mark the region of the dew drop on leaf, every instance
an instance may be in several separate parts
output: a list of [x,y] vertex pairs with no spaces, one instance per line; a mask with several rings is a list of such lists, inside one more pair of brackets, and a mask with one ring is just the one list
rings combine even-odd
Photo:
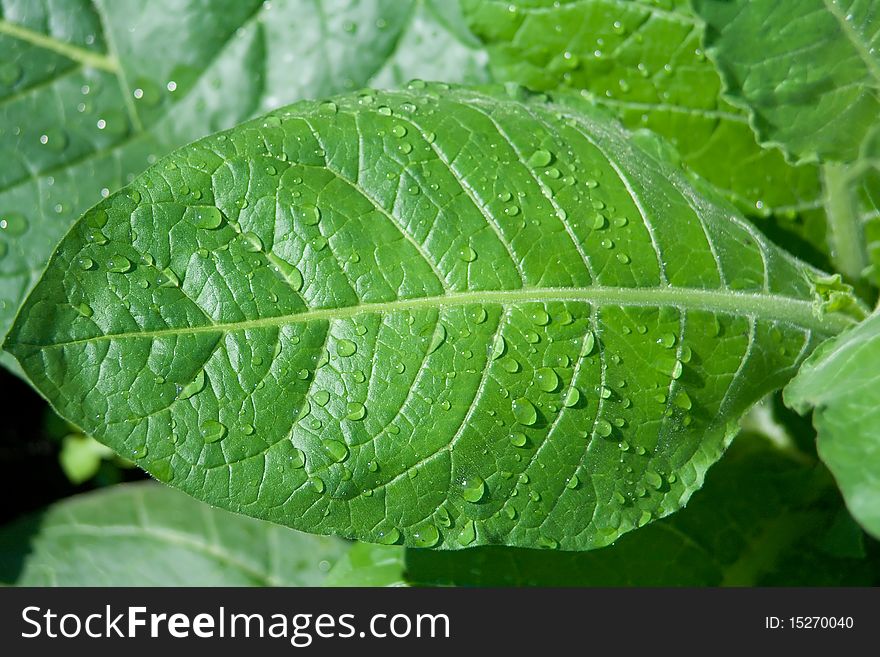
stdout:
[[223,218],[220,210],[215,207],[205,206],[188,206],[184,212],[184,219],[193,225],[198,228],[211,230],[217,228],[221,225]]
[[528,164],[533,167],[543,167],[549,165],[552,161],[553,158],[551,153],[547,150],[543,149],[538,149],[532,153],[528,160]]
[[364,404],[360,402],[349,402],[347,405],[347,413],[346,418],[350,420],[357,421],[362,420],[366,414],[366,408]]
[[525,434],[521,432],[515,432],[510,437],[510,442],[513,446],[518,447],[525,447],[527,443],[527,438]]
[[348,447],[341,441],[333,439],[323,439],[322,443],[326,451],[335,462],[341,462],[346,460],[349,455]]
[[108,271],[116,273],[126,273],[132,270],[133,266],[132,262],[124,256],[117,254],[112,256],[107,260],[106,265]]
[[537,410],[530,400],[522,397],[515,399],[512,403],[512,410],[514,417],[518,423],[528,426],[534,425],[537,421]]
[[486,486],[484,480],[477,475],[473,475],[462,482],[462,497],[467,501],[473,503],[477,503],[482,500],[486,492]]
[[417,527],[413,534],[413,542],[416,547],[425,548],[435,547],[440,539],[439,531],[435,525],[427,523]]
[[201,431],[203,438],[206,443],[211,443],[218,442],[226,436],[227,432],[227,427],[219,421],[212,420],[208,420],[201,425]]
[[546,392],[553,392],[559,387],[560,379],[554,370],[550,368],[541,368],[536,371],[536,381],[539,388]]
[[376,542],[383,545],[392,545],[398,543],[400,539],[400,531],[396,528],[393,527],[386,530],[380,530],[376,536]]
[[349,340],[345,339],[341,339],[337,341],[336,349],[337,353],[341,357],[348,357],[353,355],[357,352],[357,347],[355,343]]

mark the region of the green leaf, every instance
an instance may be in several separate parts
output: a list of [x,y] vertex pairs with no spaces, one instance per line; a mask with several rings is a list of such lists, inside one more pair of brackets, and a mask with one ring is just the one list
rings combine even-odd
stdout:
[[206,506],[175,490],[149,482],[114,486],[61,501],[39,514],[0,529],[0,582],[26,586],[320,586],[327,571],[346,550],[346,543],[338,539],[317,537]]
[[753,126],[762,142],[782,147],[795,158],[805,161],[827,160],[852,161],[856,159],[862,142],[880,115],[880,57],[876,45],[880,32],[880,7],[871,0],[803,0],[781,3],[774,0],[695,0],[696,11],[706,22],[706,50],[720,68],[730,100],[750,109]]
[[818,432],[817,445],[819,455],[835,476],[853,515],[874,537],[880,537],[880,314],[876,314],[850,331],[824,344],[806,361],[798,374],[785,390],[785,402],[803,414],[813,407],[814,424]]
[[648,1],[624,2],[617,0],[462,0],[466,20],[489,51],[490,65],[497,81],[515,81],[537,90],[551,90],[561,86],[573,89],[613,110],[630,129],[648,128],[673,142],[682,164],[719,188],[745,212],[760,219],[775,241],[823,266],[826,243],[821,182],[817,166],[790,166],[779,151],[760,148],[748,123],[748,113],[721,98],[722,80],[702,49],[703,26],[684,0],[677,0],[664,9]]
[[489,547],[452,552],[407,549],[405,565],[407,582],[420,585],[520,586],[571,586],[874,585],[880,574],[880,560],[866,558],[864,537],[843,509],[828,473],[798,455],[787,455],[757,435],[740,435],[723,460],[709,472],[705,486],[695,495],[685,510],[626,536],[608,548],[584,553],[548,553],[543,551]]
[[516,90],[483,92],[417,82],[404,92],[370,92],[300,103],[182,148],[88,212],[64,239],[17,319],[5,345],[59,413],[156,476],[212,504],[302,529],[371,541],[454,548],[491,543],[583,549],[598,547],[683,505],[735,433],[737,418],[766,392],[782,386],[818,342],[850,325],[861,310],[843,287],[777,249],[730,207],[701,197],[678,172],[642,152],[620,126],[586,104],[549,103]]
[[378,544],[355,543],[347,553],[337,561],[323,582],[324,587],[394,587],[407,585],[404,575],[404,548],[400,546],[389,546]]
[[[258,0],[190,0],[152,2],[146,7],[138,0],[72,0],[62,3],[13,3],[0,11],[0,195],[0,337],[6,333],[18,307],[39,276],[58,241],[85,209],[125,184],[172,148],[297,99],[320,97],[366,85],[395,86],[414,77],[477,82],[486,81],[485,55],[464,44],[421,0],[365,0],[354,5],[342,0],[317,0],[313,2],[265,2]],[[0,353],[0,362],[10,366],[12,359]]]

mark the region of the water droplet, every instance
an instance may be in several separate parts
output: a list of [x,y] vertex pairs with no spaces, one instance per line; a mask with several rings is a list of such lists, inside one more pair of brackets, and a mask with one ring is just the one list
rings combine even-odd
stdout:
[[503,368],[510,373],[515,373],[520,371],[521,367],[520,363],[516,359],[512,358],[506,358],[502,363]]
[[596,434],[602,437],[607,437],[611,435],[612,431],[612,425],[607,421],[603,419],[596,420],[595,430]]
[[91,307],[85,303],[82,303],[77,306],[77,311],[82,315],[87,318],[92,317],[93,311]]
[[683,372],[683,366],[680,360],[675,360],[671,373],[672,378],[676,379],[680,378]]
[[295,267],[285,261],[276,258],[273,259],[274,271],[280,275],[288,284],[293,290],[297,292],[301,290],[304,282],[301,272]]
[[325,439],[321,442],[332,459],[336,462],[341,462],[346,460],[349,455],[349,450],[345,443],[338,440],[330,439]]
[[571,490],[576,489],[579,485],[580,481],[577,475],[573,474],[566,483],[566,488]]
[[185,400],[199,393],[205,386],[206,380],[205,371],[201,369],[196,375],[193,380],[181,388],[177,396],[178,399]]
[[657,473],[649,470],[645,474],[645,481],[651,486],[656,489],[660,489],[663,484],[663,480],[661,476]]
[[407,135],[407,128],[401,124],[396,124],[392,129],[392,134],[396,137],[401,138]]
[[597,214],[594,218],[592,226],[594,230],[600,230],[606,227],[607,223],[606,217],[601,214]]
[[652,518],[652,515],[650,511],[644,510],[641,514],[639,518],[637,523],[638,527],[642,527],[650,522]]
[[263,251],[264,247],[261,238],[253,232],[246,232],[241,234],[241,238],[243,241],[245,250],[252,253]]
[[515,418],[518,423],[528,426],[534,425],[537,421],[537,410],[531,401],[523,397],[515,399],[512,403],[512,411]]
[[509,440],[512,445],[516,447],[525,447],[528,441],[527,437],[524,433],[520,432],[516,432],[511,435]]
[[544,326],[548,324],[550,320],[548,313],[542,309],[536,309],[529,314],[529,318],[532,323],[539,326]]
[[376,537],[376,542],[383,545],[392,545],[398,543],[400,539],[400,531],[396,528],[393,527],[386,530],[380,530]]
[[311,476],[308,481],[312,488],[318,493],[323,493],[325,489],[325,484],[323,480],[319,477],[315,476]]
[[507,347],[505,338],[500,334],[496,336],[492,346],[491,356],[492,360],[496,360],[502,356],[505,352]]
[[467,501],[473,503],[477,503],[482,500],[486,492],[486,488],[485,481],[477,475],[473,475],[462,482],[462,497]]
[[129,259],[121,255],[117,254],[112,256],[107,260],[106,265],[108,271],[116,273],[127,273],[133,269],[133,264]]
[[560,383],[560,379],[554,370],[550,368],[541,368],[536,371],[536,381],[539,388],[546,392],[552,392],[558,389]]
[[543,535],[538,537],[536,543],[540,548],[547,549],[556,549],[558,546],[558,542],[554,539]]
[[0,219],[0,230],[11,236],[21,236],[28,230],[29,224],[28,220],[23,214],[17,213],[4,214]]
[[157,285],[160,287],[180,287],[180,280],[176,274],[169,268],[164,268],[157,280]]
[[476,539],[476,530],[474,520],[467,520],[464,524],[461,532],[458,537],[458,541],[461,545],[466,546],[472,544]]
[[219,209],[215,207],[205,206],[188,206],[184,213],[184,218],[198,228],[205,229],[216,229],[222,224],[223,217]]
[[329,402],[330,398],[330,393],[325,390],[319,390],[314,393],[312,397],[313,401],[319,406],[323,407]]
[[563,399],[563,405],[568,408],[574,407],[579,403],[581,396],[579,389],[573,386],[572,385],[566,393],[565,397]]
[[91,258],[85,257],[81,257],[77,261],[80,268],[84,270],[91,270],[95,268],[95,262]]
[[426,548],[434,547],[439,541],[440,537],[439,531],[435,525],[428,523],[421,525],[413,532],[413,544],[417,547]]
[[299,207],[297,210],[297,216],[306,225],[316,225],[320,222],[321,216],[321,212],[319,208],[311,204],[307,204]]
[[226,426],[218,421],[212,420],[208,420],[201,425],[201,430],[203,438],[206,443],[212,443],[217,442],[224,438],[227,432]]
[[476,251],[468,245],[463,245],[458,251],[458,255],[460,259],[466,262],[473,262],[477,257]]
[[675,344],[676,339],[674,334],[670,333],[664,333],[657,339],[657,343],[666,348],[672,348]]
[[350,420],[357,421],[362,420],[366,414],[366,408],[364,404],[360,402],[349,402],[347,405],[347,413],[346,418]]
[[337,355],[341,357],[348,357],[353,355],[357,352],[357,347],[355,343],[346,339],[338,339],[336,346]]
[[543,167],[548,165],[552,162],[553,158],[552,154],[548,151],[544,149],[538,149],[528,158],[528,164],[533,167]]
[[430,354],[434,352],[445,342],[447,335],[446,326],[439,322],[435,327],[431,335],[431,338],[428,346],[427,353]]
[[675,398],[674,403],[677,407],[681,408],[684,410],[691,410],[692,406],[692,401],[686,391],[681,390]]

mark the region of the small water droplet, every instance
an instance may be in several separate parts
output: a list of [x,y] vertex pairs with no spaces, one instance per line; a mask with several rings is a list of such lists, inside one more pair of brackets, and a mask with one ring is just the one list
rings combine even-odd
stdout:
[[460,259],[466,262],[473,262],[477,257],[476,251],[468,245],[463,245],[458,251],[458,255]]
[[366,414],[366,408],[364,404],[360,402],[349,402],[347,405],[347,413],[346,418],[350,420],[357,421],[362,420]]
[[348,357],[353,355],[357,352],[357,347],[355,343],[346,339],[339,339],[336,344],[336,351],[338,356],[343,357]]
[[319,477],[315,476],[311,476],[308,481],[312,488],[318,493],[323,493],[325,489],[325,484],[323,480]]
[[178,399],[185,400],[199,393],[205,387],[206,379],[205,370],[201,370],[196,375],[194,379],[181,388],[177,396]]
[[201,430],[203,438],[206,443],[211,443],[218,442],[226,436],[227,432],[226,426],[218,421],[212,420],[208,420],[201,425]]
[[119,273],[127,273],[133,269],[133,263],[127,258],[119,254],[115,254],[108,259],[106,263],[106,267],[110,272]]
[[553,392],[558,389],[560,382],[559,377],[553,369],[549,368],[541,368],[536,371],[536,381],[539,388],[546,392]]
[[518,423],[528,426],[534,425],[537,421],[537,410],[529,399],[521,397],[512,401],[512,410],[514,417]]
[[91,270],[95,268],[95,262],[91,258],[87,257],[80,257],[77,262],[80,268],[84,270]]
[[565,397],[563,399],[563,405],[568,408],[574,407],[579,403],[581,396],[579,389],[573,386],[572,385],[566,393]]
[[77,306],[77,311],[82,315],[87,318],[92,317],[93,311],[91,307],[85,303],[82,303]]
[[245,232],[241,234],[241,238],[243,241],[245,250],[252,253],[263,251],[264,246],[260,237],[252,232]]
[[426,548],[433,547],[439,542],[440,538],[439,531],[436,526],[430,523],[426,523],[417,527],[413,534],[413,542],[416,547]]
[[553,158],[552,154],[548,150],[542,149],[538,149],[532,153],[528,160],[528,164],[533,167],[543,167],[548,165],[552,162]]
[[216,207],[204,206],[188,206],[184,212],[184,219],[188,221],[196,227],[209,230],[218,228],[221,224],[223,219],[222,213]]
[[383,545],[392,545],[398,543],[400,539],[400,531],[396,528],[393,527],[386,530],[381,530],[377,533],[376,542]]
[[330,456],[335,462],[343,462],[349,457],[349,449],[343,442],[333,439],[324,439],[322,442],[323,446]]
[[520,432],[516,432],[511,435],[509,440],[512,445],[516,447],[525,447],[528,441],[527,437],[524,433]]
[[325,390],[319,390],[314,393],[312,397],[313,401],[319,406],[323,407],[329,402],[330,398],[330,393]]
[[602,437],[607,437],[611,435],[612,431],[612,425],[607,421],[603,419],[596,420],[595,430],[596,434]]

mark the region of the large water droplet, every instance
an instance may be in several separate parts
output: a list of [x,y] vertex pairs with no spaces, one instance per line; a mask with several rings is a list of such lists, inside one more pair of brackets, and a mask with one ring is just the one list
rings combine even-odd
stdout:
[[381,530],[377,533],[376,542],[383,545],[392,545],[398,543],[400,539],[400,531],[396,528],[393,527],[386,530]]
[[297,209],[297,215],[305,225],[316,225],[320,222],[321,216],[321,211],[316,206],[309,204],[301,206]]

